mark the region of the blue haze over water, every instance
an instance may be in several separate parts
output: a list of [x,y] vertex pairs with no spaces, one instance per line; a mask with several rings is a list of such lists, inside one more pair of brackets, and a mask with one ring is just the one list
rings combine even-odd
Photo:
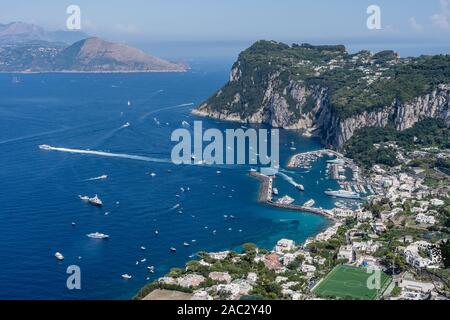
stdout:
[[[326,228],[330,222],[321,216],[279,210],[257,203],[258,181],[248,176],[248,167],[224,167],[218,175],[217,168],[201,166],[178,166],[168,163],[159,163],[39,150],[38,145],[45,144],[58,147],[93,150],[168,159],[173,145],[169,139],[173,130],[182,126],[182,120],[191,123],[198,118],[190,114],[191,109],[203,101],[228,80],[230,61],[194,63],[192,70],[184,74],[46,74],[18,75],[20,83],[12,83],[13,75],[0,74],[0,178],[2,183],[0,195],[0,299],[129,299],[144,285],[169,271],[173,267],[182,267],[193,253],[204,250],[213,251],[236,248],[248,241],[270,249],[282,237],[301,242]],[[279,176],[274,183],[281,195],[289,194],[300,204],[314,197],[317,206],[331,208],[334,200],[322,194],[325,189],[338,187],[335,182],[325,179],[325,159],[321,158],[310,171],[294,170],[284,173],[306,186],[303,194]],[[304,138],[296,131],[281,131],[281,166],[285,167],[290,154],[322,148],[317,140]],[[81,266],[82,290],[69,291],[66,287],[66,267],[73,264]],[[103,208],[95,208],[79,200],[78,195],[99,195],[105,204]],[[239,124],[227,123],[202,118],[204,128],[240,128]],[[108,241],[90,240],[85,234],[98,231],[111,235]],[[63,262],[56,261],[54,255],[58,250],[66,257]],[[87,181],[104,174],[109,176],[108,180]],[[123,273],[130,273],[134,278],[128,281],[120,279]],[[156,273],[151,275],[146,268],[155,265]],[[186,249],[182,243],[198,240]],[[180,203],[182,214],[172,207]],[[178,248],[176,253],[168,252],[171,246]],[[236,219],[225,219],[223,215],[234,215]],[[180,192],[181,187],[190,188],[189,192]],[[298,151],[290,150],[293,141]],[[120,128],[128,121],[131,127]],[[136,265],[144,257],[148,261]],[[127,100],[132,101],[132,107],[127,106]],[[157,173],[152,179],[148,172]]]

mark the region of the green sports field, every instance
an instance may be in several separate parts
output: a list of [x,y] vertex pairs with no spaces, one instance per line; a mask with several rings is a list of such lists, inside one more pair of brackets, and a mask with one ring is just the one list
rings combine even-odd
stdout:
[[344,299],[375,300],[387,287],[391,281],[391,277],[381,271],[381,283],[380,290],[374,289],[369,289],[367,285],[367,281],[371,274],[367,273],[366,269],[352,266],[343,265],[339,265],[332,270],[313,290],[316,295],[324,298],[329,297]]

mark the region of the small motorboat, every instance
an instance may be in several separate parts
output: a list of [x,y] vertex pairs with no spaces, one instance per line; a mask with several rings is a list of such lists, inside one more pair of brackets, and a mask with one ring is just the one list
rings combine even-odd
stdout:
[[191,245],[189,243],[185,242],[183,243],[184,247],[188,247]]
[[155,267],[154,266],[151,266],[147,267],[147,268],[150,273],[154,273],[155,271]]
[[60,261],[64,260],[64,256],[59,252],[56,252],[54,256],[55,256],[56,259]]
[[102,200],[97,196],[99,195],[95,195],[95,197],[91,198],[88,199],[89,203],[95,206],[102,206],[103,204]]
[[126,280],[129,280],[133,277],[131,275],[127,274],[123,274],[121,277]]
[[52,150],[52,147],[48,145],[44,145],[46,144],[42,145],[39,145],[39,149],[44,150]]
[[88,237],[94,239],[108,239],[109,237],[109,235],[97,232],[93,233],[87,234]]
[[141,246],[140,248],[143,252],[144,250],[145,252],[146,248],[145,246]]
[[170,249],[171,252],[176,252],[176,248],[172,247]]

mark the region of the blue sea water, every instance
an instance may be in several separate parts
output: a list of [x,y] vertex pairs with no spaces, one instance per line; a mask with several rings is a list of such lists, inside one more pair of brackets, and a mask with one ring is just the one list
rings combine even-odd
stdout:
[[[196,64],[190,72],[182,74],[46,74],[18,75],[20,82],[14,83],[10,74],[0,74],[0,244],[0,299],[129,299],[145,284],[163,275],[173,267],[182,267],[192,253],[236,248],[247,241],[270,249],[282,237],[301,242],[326,228],[330,222],[318,215],[279,210],[257,203],[258,182],[247,175],[248,167],[221,168],[218,175],[217,168],[202,166],[177,166],[172,164],[40,150],[39,145],[109,152],[165,159],[169,158],[172,146],[169,135],[185,121],[202,120],[205,128],[239,128],[241,125],[194,117],[189,112],[227,81],[230,64],[222,62]],[[284,172],[307,188],[302,194],[280,176],[275,183],[281,194],[290,194],[300,204],[314,197],[317,206],[331,208],[334,200],[323,195],[325,188],[336,187],[336,183],[325,179],[325,159],[320,159],[310,171],[290,170]],[[296,131],[282,131],[280,140],[282,168],[293,153],[322,148],[317,140],[304,138]],[[68,290],[66,286],[68,265],[78,265],[81,269],[81,290]],[[105,204],[103,208],[95,208],[81,201],[77,195],[99,195]],[[111,235],[108,241],[91,240],[86,234],[97,231]],[[66,257],[63,262],[56,261],[54,255],[58,250]],[[127,282],[120,277],[126,272],[134,277]],[[104,174],[110,177],[106,180],[88,180]],[[146,270],[151,264],[157,271],[152,275]],[[169,247],[177,247],[177,253],[169,253]],[[182,243],[197,240],[187,248]],[[236,219],[225,219],[223,215],[234,215]],[[189,192],[181,192],[180,187],[191,188]],[[292,140],[298,150],[290,150]],[[127,128],[122,127],[127,121],[132,125]],[[149,172],[157,173],[155,177],[150,177]],[[146,263],[135,263],[145,258]],[[173,209],[178,203],[182,207]]]

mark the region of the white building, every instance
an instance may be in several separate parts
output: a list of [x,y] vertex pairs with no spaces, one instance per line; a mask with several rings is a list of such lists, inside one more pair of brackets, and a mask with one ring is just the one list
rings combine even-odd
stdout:
[[426,215],[422,213],[419,213],[416,217],[416,222],[420,224],[425,224],[434,225],[436,222],[435,217],[430,215]]
[[338,259],[344,259],[348,261],[349,263],[353,261],[354,254],[353,249],[351,245],[347,245],[345,246],[341,246],[338,253]]
[[430,202],[431,205],[434,206],[440,206],[444,205],[444,201],[439,199],[431,199]]
[[214,259],[219,260],[223,260],[227,257],[230,252],[231,251],[223,251],[221,252],[209,253],[209,256]]
[[274,249],[274,250],[277,254],[281,254],[287,251],[291,251],[291,250],[295,249],[295,242],[292,240],[286,239],[282,239],[278,241]]

